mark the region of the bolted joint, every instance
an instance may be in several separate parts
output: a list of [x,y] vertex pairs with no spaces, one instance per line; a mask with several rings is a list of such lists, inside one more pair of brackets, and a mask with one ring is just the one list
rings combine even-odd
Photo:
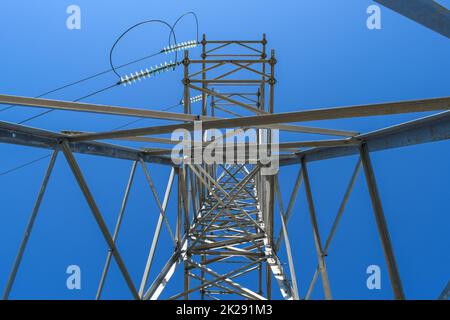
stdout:
[[270,60],[269,58],[269,64],[273,66],[277,63],[277,61],[273,56]]
[[207,56],[206,53],[202,53],[201,56],[202,59],[206,59]]
[[184,66],[188,66],[190,63],[190,59],[188,58],[184,58],[182,62]]
[[138,155],[138,159],[139,161],[143,160],[144,156],[145,156],[145,152],[139,152]]
[[262,53],[261,56],[262,59],[266,59],[267,58],[267,54],[266,53]]
[[182,81],[183,84],[186,85],[190,84],[191,82],[192,81],[188,78],[184,78]]
[[348,140],[354,142],[354,143],[359,145],[360,146],[365,143],[363,139],[358,137],[352,137],[348,138]]
[[277,82],[275,78],[270,78],[268,81],[269,84],[271,85],[275,85]]

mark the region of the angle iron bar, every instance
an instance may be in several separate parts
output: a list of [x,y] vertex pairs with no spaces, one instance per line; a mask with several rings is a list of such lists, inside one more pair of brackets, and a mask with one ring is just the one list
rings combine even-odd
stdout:
[[88,204],[97,223],[108,245],[112,252],[116,262],[132,294],[135,299],[140,299],[139,295],[134,285],[131,277],[111,236],[92,195],[88,187],[80,169],[70,149],[70,147],[67,141],[62,141],[61,146],[62,150],[71,169]]

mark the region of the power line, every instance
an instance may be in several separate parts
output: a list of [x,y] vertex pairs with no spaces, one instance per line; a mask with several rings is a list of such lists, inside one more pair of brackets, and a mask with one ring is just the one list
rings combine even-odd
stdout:
[[[121,65],[112,67],[108,69],[89,76],[68,84],[64,85],[43,93],[34,98],[40,98],[50,94],[90,80],[100,76],[136,63],[149,59],[158,55],[164,53],[164,49],[154,53],[132,61],[125,63]],[[179,17],[171,27],[171,31],[169,37],[169,45],[173,36],[176,43],[176,38],[174,30],[176,26],[184,17],[188,15],[192,15],[195,19],[196,27],[196,37],[197,43],[199,40],[199,24],[197,15],[193,12],[187,12]],[[14,107],[14,105],[10,105],[0,110],[0,112],[5,111]]]
[[[182,19],[188,15],[192,15],[194,17],[196,25],[196,39],[198,43],[199,41],[199,23],[198,18],[195,12],[189,11],[191,12],[187,12],[179,17],[175,22],[173,25],[173,30],[175,30],[176,26]],[[172,33],[170,36],[171,37]],[[170,40],[169,41],[170,43]]]
[[[119,84],[114,84],[101,89],[94,92],[79,98],[78,98],[72,102],[77,102],[82,100],[100,93],[110,89],[117,86]],[[43,116],[52,112],[56,110],[53,109],[52,109],[45,111],[38,114],[34,116],[28,118],[17,123],[19,124],[23,124],[30,121],[42,116]]]
[[[145,24],[154,23],[158,23],[168,27],[170,29],[168,45],[171,46],[172,36],[176,45],[177,42],[175,30],[177,25],[182,19],[188,15],[192,15],[194,17],[196,26],[196,43],[200,42],[199,41],[199,25],[198,18],[195,12],[190,11],[182,15],[177,19],[173,25],[171,25],[165,21],[158,19],[146,20],[138,23],[130,27],[117,38],[110,50],[109,55],[109,60],[111,68],[110,70],[113,71],[120,79],[120,75],[116,71],[120,67],[115,67],[113,63],[113,52],[115,48],[122,38],[134,29],[141,26]],[[179,62],[178,61],[178,52],[174,50],[175,56],[175,63]],[[161,50],[159,53],[165,52],[165,50]]]
[[[129,126],[139,122],[148,118],[140,118],[129,122],[125,124],[114,128],[113,130],[118,130]],[[178,104],[165,108],[159,111],[168,111],[176,107],[181,105],[181,103],[178,103]]]
[[[87,81],[108,73],[113,71],[113,69],[110,69],[103,71],[87,77],[68,84],[62,86],[52,90],[43,93],[35,97],[36,98],[40,98],[56,92],[70,87]],[[115,67],[116,70],[151,58],[163,53],[165,51],[161,50],[155,53],[129,62]],[[15,107],[15,105],[10,105],[2,109],[0,109],[0,112],[2,112],[10,109]]]
[[[87,81],[108,73],[113,72],[120,77],[115,70],[117,70],[125,67],[145,60],[156,56],[165,52],[164,49],[152,54],[115,67],[112,64],[111,57],[113,48],[122,37],[131,29],[138,25],[135,25],[120,36],[113,46],[113,47],[110,51],[110,56],[111,68],[92,75],[68,84],[59,87],[43,93],[35,97],[40,98],[45,96]],[[178,18],[172,26],[168,25],[171,30],[169,37],[169,46],[173,35],[176,44],[176,36],[174,30],[179,21],[188,15],[193,15],[196,23],[196,38],[198,43],[199,37],[199,25],[197,15],[193,12],[187,12]],[[50,157],[51,154],[41,157],[0,173],[0,177],[16,171],[43,160]],[[80,101],[84,99],[105,91],[117,86],[118,84],[116,83],[74,100],[74,102]],[[25,123],[52,112],[56,110],[51,109],[26,119],[18,123],[19,124]],[[134,120],[118,127],[112,130],[117,130],[139,122],[147,118],[139,118],[141,119]],[[181,103],[176,104],[161,110],[162,111],[167,111],[181,105]],[[0,110],[2,112],[14,108],[16,105],[10,105]],[[175,50],[176,58],[178,53]],[[162,22],[166,24],[168,23]]]
[[[165,50],[163,49],[159,51],[141,58],[134,60],[118,66],[114,66],[112,62],[112,52],[114,48],[123,36],[136,27],[145,23],[154,22],[161,23],[168,26],[170,30],[169,39],[169,46],[173,35],[173,37],[176,44],[176,38],[175,29],[177,25],[185,16],[189,15],[193,15],[195,19],[196,27],[196,35],[197,43],[199,40],[199,25],[197,15],[193,12],[187,12],[179,17],[171,27],[167,22],[160,20],[148,20],[137,24],[133,26],[127,30],[116,40],[114,44],[110,50],[110,60],[111,68],[106,70],[87,77],[76,81],[51,90],[43,93],[34,98],[40,98],[59,91],[95,78],[113,71],[120,78],[119,74],[115,71],[125,67],[142,61],[156,56],[165,52]],[[25,123],[47,114],[54,110],[47,110],[35,116],[31,117],[19,122],[19,124]],[[93,95],[111,88],[109,87],[101,90],[90,95],[80,98],[74,101],[79,101]],[[10,105],[0,110],[0,112],[6,111],[15,107],[15,105]],[[175,50],[175,57],[177,62],[178,53]]]
[[26,167],[30,165],[45,159],[50,157],[51,155],[52,154],[48,154],[48,155],[41,157],[38,158],[23,164],[13,168],[0,173],[0,176],[3,176],[18,170]]
[[[118,86],[122,83],[118,82],[101,89],[100,89],[89,94],[73,100],[73,102],[78,102],[85,99],[93,96],[113,88]],[[50,113],[54,111],[55,111],[55,109],[51,109],[42,112],[34,116],[32,116],[26,119],[19,122],[17,123],[19,124],[23,124]],[[160,111],[166,111],[171,109],[181,104],[181,103],[178,104],[162,110]]]
[[[151,20],[149,20],[143,21],[134,25],[129,28],[118,37],[111,48],[110,47],[109,57],[109,61],[111,68],[111,69],[116,76],[120,79],[120,76],[116,70],[117,69],[114,65],[113,60],[113,53],[116,46],[125,35],[129,33],[133,29],[145,24],[152,23],[158,23],[162,24],[166,26],[170,29],[169,42],[169,46],[170,44],[170,40],[173,34],[175,42],[176,42],[176,37],[174,31],[174,26],[172,26],[168,23],[166,21],[155,19]],[[177,59],[177,52],[175,52],[176,61]],[[165,52],[162,50],[159,53]]]

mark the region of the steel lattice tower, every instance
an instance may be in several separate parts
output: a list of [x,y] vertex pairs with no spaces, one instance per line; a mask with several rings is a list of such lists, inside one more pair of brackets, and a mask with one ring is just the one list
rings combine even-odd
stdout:
[[[60,133],[0,121],[0,142],[54,150],[5,288],[4,299],[9,296],[58,154],[63,153],[109,248],[97,294],[100,299],[111,261],[115,260],[134,298],[139,299],[157,299],[168,285],[179,290],[172,299],[200,296],[205,299],[227,298],[272,299],[272,282],[276,283],[285,299],[309,298],[316,283],[320,277],[326,299],[333,298],[326,263],[329,246],[361,168],[364,172],[395,298],[404,299],[402,284],[395,258],[370,156],[371,152],[450,139],[450,97],[441,98],[299,111],[284,113],[275,113],[276,59],[274,51],[267,52],[267,39],[244,41],[212,41],[203,36],[201,59],[195,60],[185,51],[183,62],[184,113],[168,112],[73,102],[0,95],[0,103],[21,106],[167,120],[171,124],[100,132],[65,131]],[[134,283],[116,244],[131,185],[138,165],[142,167],[158,206],[159,215],[147,260],[139,287]],[[132,162],[130,175],[114,231],[109,230],[74,155],[78,153],[127,160]],[[318,225],[308,171],[308,163],[351,155],[359,156],[329,236],[323,242]],[[317,268],[305,298],[299,296],[287,226],[302,182],[306,194],[317,259]],[[302,126],[293,123],[326,120],[412,113],[430,111],[443,111],[434,115],[365,134],[349,131]],[[227,135],[232,137],[249,128],[256,129],[255,138],[214,154],[224,161],[212,164],[194,159],[197,151],[203,152],[221,140],[207,138],[211,130],[237,128]],[[278,156],[280,168],[297,165],[299,169],[288,205],[283,207],[277,173],[267,174],[270,165],[250,151],[252,146],[260,148],[268,144],[267,152]],[[198,140],[193,138],[189,146],[190,153],[183,153],[177,165],[170,156],[173,149],[127,147],[120,144],[121,140],[146,143],[174,144],[170,139],[151,136],[169,134],[176,130],[184,130],[195,136],[196,126],[200,121],[202,125]],[[161,232],[165,224],[174,243],[173,253],[155,279],[150,279],[150,272]],[[164,197],[160,200],[147,165],[154,163],[170,166],[171,170]],[[279,142],[275,140],[278,131],[334,136],[338,138],[301,141]],[[175,188],[177,196],[177,212],[167,212],[170,193]],[[184,270],[184,283],[175,283],[170,280],[177,269]],[[282,263],[278,255],[283,241],[288,262]],[[194,113],[192,103],[201,100],[201,114]],[[176,225],[171,227],[167,217],[176,215]],[[216,117],[217,110],[229,114],[229,118]],[[281,224],[281,230],[275,230],[275,218]]]
[[[299,298],[293,290],[276,253],[273,237],[274,191],[274,177],[261,174],[261,163],[249,155],[249,149],[236,150],[235,157],[231,163],[216,164],[194,163],[190,159],[185,162],[192,182],[193,198],[195,216],[191,223],[186,217],[184,224],[185,233],[182,239],[180,255],[184,262],[184,290],[171,298],[188,298],[191,293],[200,292],[202,300],[206,297],[214,299],[220,296],[237,297],[249,299],[261,299],[270,298],[272,274],[280,287],[283,297],[287,299]],[[184,111],[188,114],[192,113],[192,96],[196,96],[192,91],[201,92],[202,117],[214,116],[217,109],[230,114],[234,117],[241,116],[232,110],[239,106],[258,114],[273,113],[274,107],[275,66],[276,62],[274,50],[268,60],[266,49],[267,41],[264,35],[261,41],[208,41],[203,36],[201,60],[190,60],[187,50],[183,61],[184,69]],[[255,143],[271,140],[271,129],[258,129]],[[238,283],[243,278],[254,284],[250,289]],[[193,147],[202,150],[205,146],[194,138]],[[159,291],[155,287],[155,291],[149,291],[147,297],[156,298]],[[201,135],[204,144],[215,143],[204,138],[207,132],[203,131]],[[198,280],[200,284],[190,288],[190,280]],[[265,278],[267,290],[263,289],[263,278]],[[200,70],[190,71],[200,66]],[[207,97],[211,96],[209,105]]]

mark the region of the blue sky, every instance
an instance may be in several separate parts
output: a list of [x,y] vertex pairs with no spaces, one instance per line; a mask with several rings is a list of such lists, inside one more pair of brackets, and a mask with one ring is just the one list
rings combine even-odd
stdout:
[[[203,1],[199,0],[175,1],[31,1],[2,1],[0,25],[2,46],[0,65],[4,81],[0,83],[1,94],[33,96],[109,68],[108,55],[111,46],[119,35],[130,26],[143,20],[161,19],[173,22],[186,11],[195,11],[200,20],[200,33],[206,33],[209,39],[260,39],[263,32],[267,34],[270,48],[276,49],[277,65],[276,112],[282,112],[326,107],[449,96],[450,44],[447,39],[382,7],[382,30],[366,29],[366,9],[373,1],[334,1],[330,0],[300,1]],[[412,299],[435,299],[449,280],[449,196],[450,159],[449,142],[436,143],[374,153],[373,162],[406,296]],[[98,228],[61,154],[55,168],[11,296],[16,299],[88,299],[94,297],[107,249]],[[390,299],[392,294],[365,181],[360,174],[327,260],[333,297],[340,299]],[[0,289],[4,286],[47,164],[42,162],[0,178]],[[139,168],[118,242],[119,248],[135,282],[140,282],[158,211],[142,172]],[[353,156],[311,164],[309,168],[321,235],[325,241],[356,160]],[[131,162],[76,155],[106,221],[112,231],[120,205]],[[89,98],[88,102],[159,109],[176,104],[182,96],[181,74],[179,70],[129,88],[120,88]],[[289,226],[301,296],[305,294],[317,262],[304,191],[302,187]],[[29,125],[55,130],[107,130],[130,120],[97,115],[57,112],[33,121]],[[167,42],[167,30],[157,26],[147,26],[134,33],[118,47],[114,57],[119,64],[161,49]],[[423,115],[404,115],[392,117],[376,117],[369,120],[345,120],[310,123],[312,125],[365,132],[418,117]],[[0,144],[0,172],[49,153],[44,150]],[[49,98],[71,100],[111,84],[117,80],[111,73],[78,86],[53,94]],[[105,286],[105,298],[131,298],[114,263]],[[72,264],[80,265],[82,272],[82,291],[69,291],[66,287],[66,267]],[[366,286],[366,267],[374,263],[382,268],[382,290],[370,292]],[[163,233],[152,274],[154,277],[170,255],[171,248],[167,231]],[[42,110],[19,107],[0,113],[0,120],[18,122]],[[283,199],[287,203],[298,166],[284,168],[280,177]],[[66,8],[73,3],[82,9],[82,30],[68,30]],[[149,169],[162,198],[169,171],[165,166],[150,165]],[[186,18],[177,30],[178,40],[185,41],[195,39],[195,27],[192,19]],[[178,272],[163,297],[175,292],[180,276]],[[140,65],[137,69],[161,63],[161,56]],[[318,282],[313,298],[323,298],[321,287]],[[171,200],[169,212],[175,213],[176,204]],[[148,120],[145,124],[156,124],[161,122]]]

